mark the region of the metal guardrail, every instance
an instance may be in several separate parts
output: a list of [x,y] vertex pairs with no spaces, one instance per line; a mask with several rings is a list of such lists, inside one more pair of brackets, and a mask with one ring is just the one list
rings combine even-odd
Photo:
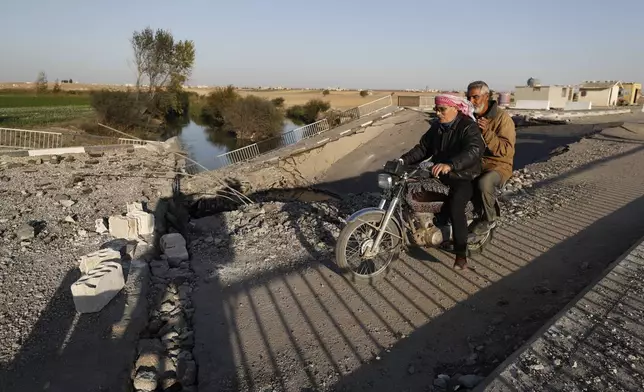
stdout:
[[62,143],[62,134],[57,132],[39,131],[27,130],[8,128],[0,128],[0,147],[24,149],[44,149],[61,147]]
[[301,140],[312,137],[332,129],[376,112],[392,105],[393,101],[392,96],[390,95],[345,111],[340,113],[331,113],[324,119],[293,130],[282,134],[279,136],[259,142],[216,156],[220,164],[219,168],[250,160],[267,152],[271,151],[294,144]]
[[224,154],[217,156],[217,158],[221,164],[221,167],[227,166],[231,164],[248,160],[260,155],[258,146],[257,142],[248,146],[234,150]]
[[392,105],[392,96],[390,95],[380,99],[358,106],[359,116],[361,118],[376,112]]

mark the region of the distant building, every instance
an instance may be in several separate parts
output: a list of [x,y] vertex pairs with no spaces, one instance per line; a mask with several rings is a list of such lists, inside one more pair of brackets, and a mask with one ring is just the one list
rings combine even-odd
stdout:
[[642,85],[639,83],[622,83],[622,88],[620,92],[620,101],[622,99],[624,104],[629,105],[637,104],[642,91]]
[[620,89],[623,87],[620,81],[586,81],[579,86],[579,92],[578,102],[591,102],[593,107],[597,107],[616,106],[618,102]]
[[514,99],[516,101],[523,100],[532,101],[530,100],[545,101],[550,101],[550,108],[557,108],[561,109],[565,107],[566,103],[573,100],[573,87],[571,86],[555,85],[545,86],[534,84],[531,86],[515,86]]

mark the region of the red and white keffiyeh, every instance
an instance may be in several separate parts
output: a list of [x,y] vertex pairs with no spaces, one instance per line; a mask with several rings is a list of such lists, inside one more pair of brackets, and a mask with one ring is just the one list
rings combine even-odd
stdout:
[[474,119],[474,106],[466,98],[448,94],[440,94],[435,97],[435,106],[445,106],[454,107],[462,113]]

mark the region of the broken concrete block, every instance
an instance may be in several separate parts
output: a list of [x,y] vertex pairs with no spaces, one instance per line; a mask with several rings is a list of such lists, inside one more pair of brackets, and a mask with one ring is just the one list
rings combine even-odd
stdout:
[[111,249],[120,253],[121,257],[127,259],[129,255],[129,259],[134,259],[135,253],[137,246],[137,242],[135,241],[119,238],[107,242],[101,245],[100,249]]
[[101,249],[101,250],[94,252],[88,254],[80,257],[79,264],[79,268],[82,274],[86,274],[93,269],[99,264],[106,261],[113,260],[121,260],[121,253],[112,249]]
[[109,231],[106,225],[105,224],[105,220],[104,218],[100,218],[95,220],[95,229],[96,233],[101,234],[102,234]]
[[135,218],[136,222],[136,226],[138,235],[149,235],[154,233],[154,224],[155,222],[153,214],[138,210],[133,210],[135,211],[128,212],[127,217]]
[[167,234],[161,237],[160,242],[160,246],[162,251],[167,258],[171,262],[177,262],[184,261],[189,259],[189,255],[186,248],[186,242],[182,235],[178,233],[170,233],[172,234]]
[[136,218],[125,216],[111,216],[108,221],[109,229],[111,235],[117,238],[134,239],[138,238],[137,223]]
[[76,310],[79,313],[91,313],[98,312],[111,301],[125,285],[121,263],[111,261],[107,261],[100,264],[83,276],[71,286],[71,289]]
[[127,209],[127,213],[129,214],[132,212],[140,211],[144,211],[142,203],[138,202],[134,202],[132,203],[127,203],[126,207]]

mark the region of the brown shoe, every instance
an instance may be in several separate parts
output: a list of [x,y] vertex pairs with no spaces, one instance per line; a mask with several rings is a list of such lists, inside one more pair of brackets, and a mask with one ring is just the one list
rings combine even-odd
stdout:
[[468,268],[467,262],[467,258],[465,257],[457,256],[453,267],[455,269],[463,270],[467,270]]

